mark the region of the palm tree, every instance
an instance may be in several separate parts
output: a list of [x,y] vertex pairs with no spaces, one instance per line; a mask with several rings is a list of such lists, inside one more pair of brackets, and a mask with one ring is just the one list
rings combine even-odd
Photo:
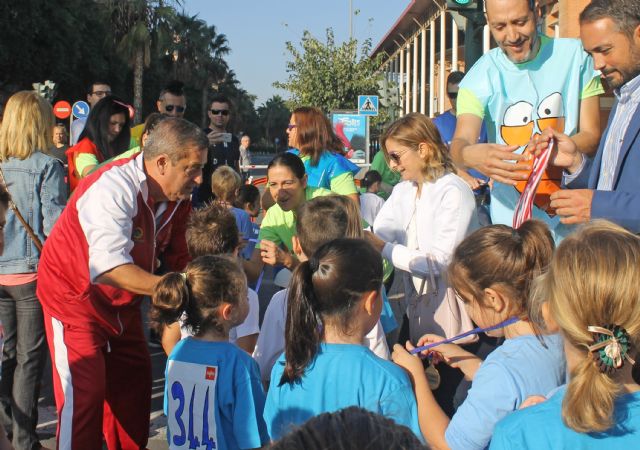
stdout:
[[204,127],[207,123],[208,95],[211,89],[217,90],[219,85],[230,77],[229,68],[224,58],[230,51],[227,38],[224,34],[218,34],[214,26],[209,26],[196,15],[192,16],[183,13],[177,15],[175,23],[172,48],[174,78],[181,79],[195,87],[199,88],[202,94],[202,123]]
[[207,27],[208,49],[208,56],[203,62],[202,74],[203,82],[201,86],[202,100],[202,117],[203,125],[207,122],[207,111],[209,109],[208,100],[209,89],[218,90],[220,83],[224,83],[226,80],[235,78],[224,58],[230,51],[226,35],[217,33],[214,25]]
[[275,137],[283,138],[285,134],[285,130],[291,114],[284,100],[279,95],[275,95],[270,98],[257,109],[259,119],[266,141],[271,145]]
[[135,112],[134,123],[140,123],[142,110],[142,90],[144,69],[149,66],[153,49],[160,54],[166,51],[171,41],[171,30],[176,14],[174,5],[180,4],[180,0],[107,0],[107,5],[111,13],[111,23],[115,42],[117,46],[117,51],[128,63],[133,68],[134,80],[134,104]]

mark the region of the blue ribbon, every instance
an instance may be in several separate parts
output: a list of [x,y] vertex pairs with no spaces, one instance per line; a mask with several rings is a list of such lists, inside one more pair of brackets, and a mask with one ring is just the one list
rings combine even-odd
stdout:
[[258,293],[260,289],[262,281],[264,274],[264,269],[263,269],[260,274],[258,279],[256,283],[255,289],[254,289],[256,293]]
[[432,343],[419,347],[415,348],[408,353],[415,354],[435,347],[444,344],[453,342],[461,339],[468,336],[490,331],[508,326],[520,320],[520,319],[516,317],[512,317],[504,321],[492,326],[484,328],[478,327],[467,332],[461,334],[454,337],[443,340],[438,342]]

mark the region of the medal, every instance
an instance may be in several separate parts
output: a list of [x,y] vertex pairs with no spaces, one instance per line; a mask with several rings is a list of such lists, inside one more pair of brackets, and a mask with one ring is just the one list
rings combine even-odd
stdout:
[[441,381],[441,377],[435,366],[431,364],[425,369],[425,373],[430,389],[433,390],[437,389],[440,385]]

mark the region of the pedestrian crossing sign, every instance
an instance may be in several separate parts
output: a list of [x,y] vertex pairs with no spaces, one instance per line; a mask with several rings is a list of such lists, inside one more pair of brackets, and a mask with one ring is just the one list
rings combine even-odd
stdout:
[[379,100],[378,96],[374,95],[358,95],[358,114],[361,115],[377,116],[379,108]]

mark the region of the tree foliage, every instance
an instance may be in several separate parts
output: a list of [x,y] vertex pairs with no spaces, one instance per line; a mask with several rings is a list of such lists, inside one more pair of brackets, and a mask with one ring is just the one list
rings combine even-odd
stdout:
[[292,109],[302,105],[319,107],[326,112],[333,110],[352,110],[357,108],[357,95],[376,95],[378,88],[376,83],[380,76],[376,72],[381,63],[381,58],[370,58],[371,39],[365,40],[358,50],[358,40],[352,39],[339,45],[335,41],[333,30],[328,27],[324,42],[312,36],[309,31],[305,31],[299,47],[290,42],[285,43],[291,58],[286,67],[289,75],[287,81],[274,83],[275,87],[289,91],[292,96],[288,104]]
[[107,12],[103,4],[81,0],[3,0],[0,10],[0,88],[9,92],[21,89],[30,89],[32,83],[49,79],[58,83],[58,97],[69,99],[83,99],[87,83],[96,78],[111,80],[113,89],[124,89],[128,70],[123,61],[115,55],[115,49],[106,42],[105,37],[110,34]]
[[257,112],[262,133],[268,146],[274,144],[277,137],[282,146],[286,141],[286,128],[289,122],[291,113],[282,97],[275,95],[257,108]]
[[32,88],[31,83],[51,80],[57,83],[57,96],[54,100],[62,99],[72,102],[85,99],[87,85],[97,79],[109,82],[114,93],[135,105],[142,118],[155,110],[158,93],[173,78],[184,82],[188,105],[185,118],[201,125],[206,125],[210,98],[216,92],[223,92],[232,99],[237,111],[232,123],[233,131],[248,131],[254,139],[260,139],[261,131],[254,105],[255,98],[243,89],[224,58],[231,51],[226,36],[197,17],[177,12],[176,7],[183,4],[184,0],[3,0],[0,10],[0,93]]
[[133,70],[134,83],[133,83],[135,116],[134,123],[140,123],[142,118],[143,76],[145,68],[149,66],[152,56],[160,56],[167,51],[173,36],[172,27],[176,20],[175,17],[176,13],[173,5],[178,4],[178,0],[107,0],[106,4],[110,14],[111,35],[118,53],[130,66]]

